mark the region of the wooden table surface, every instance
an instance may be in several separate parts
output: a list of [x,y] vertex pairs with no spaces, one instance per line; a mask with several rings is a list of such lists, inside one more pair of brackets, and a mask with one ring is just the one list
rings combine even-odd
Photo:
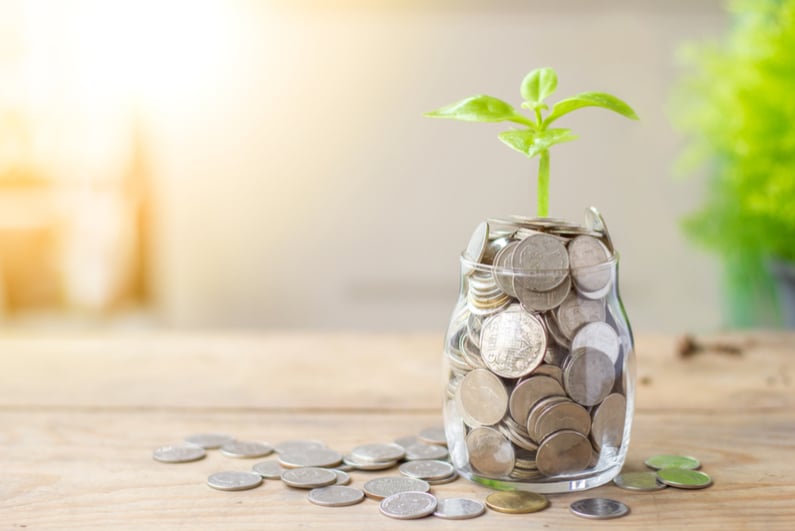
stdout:
[[[708,349],[685,359],[678,355],[674,337],[641,335],[637,339],[638,376],[637,407],[626,469],[643,469],[643,459],[657,453],[680,453],[698,457],[715,482],[710,489],[695,491],[668,489],[651,493],[635,493],[607,485],[588,492],[550,496],[551,507],[537,514],[507,515],[494,512],[460,523],[433,518],[407,522],[384,518],[372,500],[347,508],[324,508],[308,503],[305,491],[292,490],[271,479],[255,490],[231,493],[212,490],[205,483],[208,474],[225,469],[249,470],[252,461],[228,459],[213,451],[202,461],[174,466],[153,461],[152,450],[195,432],[220,431],[242,438],[275,442],[293,438],[316,438],[343,452],[362,442],[387,442],[441,422],[441,338],[433,335],[295,334],[231,335],[153,333],[149,335],[116,335],[51,338],[3,337],[0,347],[0,529],[192,529],[492,529],[567,528],[760,529],[795,529],[795,335],[782,333],[733,334],[700,340],[727,342],[742,349],[738,356]],[[631,507],[631,515],[607,522],[590,522],[569,514],[569,503],[592,495],[619,499]],[[441,497],[461,495],[484,499],[489,490],[461,479],[432,489]],[[380,473],[353,472],[354,487]]]

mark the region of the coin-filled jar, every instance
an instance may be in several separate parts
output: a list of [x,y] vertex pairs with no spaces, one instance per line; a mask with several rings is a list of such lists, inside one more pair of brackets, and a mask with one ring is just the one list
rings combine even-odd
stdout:
[[608,482],[619,473],[627,454],[634,401],[634,350],[632,334],[618,291],[618,258],[601,214],[591,207],[582,226],[555,219],[514,217],[488,220],[478,226],[461,258],[460,292],[445,339],[445,429],[452,462],[462,476],[496,489],[522,489],[546,493],[585,490]]

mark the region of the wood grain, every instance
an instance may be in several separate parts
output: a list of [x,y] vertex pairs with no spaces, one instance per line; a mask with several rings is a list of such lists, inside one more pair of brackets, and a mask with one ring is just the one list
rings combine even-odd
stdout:
[[[209,473],[226,469],[248,469],[253,461],[228,459],[214,451],[203,461],[176,466],[152,461],[151,450],[198,431],[224,431],[241,438],[276,441],[299,437],[319,438],[343,452],[362,442],[388,441],[438,423],[441,380],[437,337],[424,336],[330,335],[155,335],[143,337],[89,337],[54,339],[3,338],[0,343],[0,529],[406,529],[410,526],[431,529],[525,529],[530,528],[581,529],[595,526],[568,513],[568,503],[583,497],[607,495],[631,506],[631,516],[603,524],[604,528],[721,529],[791,529],[795,518],[795,437],[794,336],[785,334],[733,334],[721,337],[746,346],[739,357],[707,352],[682,361],[675,353],[675,338],[647,336],[638,337],[639,376],[638,401],[627,468],[641,470],[644,457],[662,452],[696,455],[716,484],[703,491],[667,490],[637,494],[607,485],[586,493],[551,496],[551,508],[533,515],[510,516],[492,512],[465,523],[428,519],[418,522],[396,522],[379,515],[375,501],[340,509],[316,507],[305,500],[306,492],[292,490],[273,480],[254,490],[230,494],[213,490],[204,485]],[[488,490],[463,480],[433,488],[440,497],[465,495],[483,499]],[[353,473],[356,486],[379,473]]]

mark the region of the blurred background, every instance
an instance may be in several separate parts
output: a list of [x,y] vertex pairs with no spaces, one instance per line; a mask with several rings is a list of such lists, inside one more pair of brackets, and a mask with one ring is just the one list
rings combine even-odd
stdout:
[[8,329],[91,327],[246,328],[443,331],[457,296],[459,254],[477,223],[489,216],[535,213],[535,164],[507,149],[495,137],[504,126],[426,120],[421,113],[467,96],[485,92],[519,105],[518,83],[537,66],[555,67],[561,81],[552,101],[586,90],[607,91],[631,103],[642,119],[638,124],[594,108],[565,119],[581,138],[551,151],[551,215],[579,221],[590,204],[602,210],[621,255],[621,293],[636,331],[701,331],[728,325],[721,259],[688,242],[681,220],[705,201],[705,177],[676,178],[674,168],[688,137],[671,123],[672,96],[685,73],[677,58],[684,42],[715,42],[732,27],[724,3],[717,0],[420,1],[310,0],[1,0],[0,13],[0,323]]

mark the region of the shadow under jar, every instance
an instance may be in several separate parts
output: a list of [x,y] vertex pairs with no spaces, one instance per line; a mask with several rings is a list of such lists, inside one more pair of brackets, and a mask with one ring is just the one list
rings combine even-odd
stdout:
[[634,401],[634,350],[632,334],[618,291],[618,258],[602,219],[595,209],[587,211],[585,227],[547,218],[533,219],[514,217],[502,220],[491,219],[478,226],[461,258],[460,294],[445,339],[445,366],[446,388],[444,404],[445,429],[452,462],[461,475],[495,489],[522,489],[546,493],[586,490],[608,482],[621,471],[628,447]]

